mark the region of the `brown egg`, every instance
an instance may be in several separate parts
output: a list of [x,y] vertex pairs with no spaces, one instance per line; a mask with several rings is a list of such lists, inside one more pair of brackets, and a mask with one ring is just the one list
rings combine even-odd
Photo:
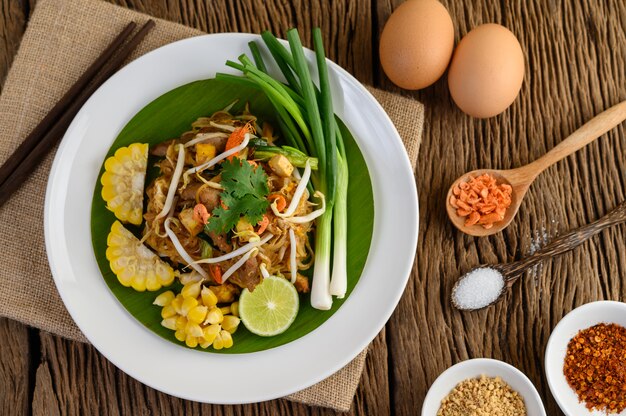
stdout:
[[470,31],[459,43],[454,53],[448,74],[448,83],[451,96],[460,109],[472,116],[479,118],[485,118],[497,115],[507,109],[515,100],[521,88],[524,75],[524,56],[519,42],[513,33],[503,26],[496,24],[484,24]]
[[384,71],[391,81],[402,88],[414,90],[424,88],[432,84],[441,77],[449,63],[452,54],[454,43],[454,30],[451,18],[446,8],[436,0],[409,0],[399,6],[389,18],[382,32],[379,48],[380,59]]

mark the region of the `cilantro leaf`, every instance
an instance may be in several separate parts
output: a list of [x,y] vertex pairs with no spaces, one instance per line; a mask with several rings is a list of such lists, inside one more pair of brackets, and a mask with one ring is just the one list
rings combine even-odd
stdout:
[[221,194],[222,203],[227,207],[219,206],[214,209],[208,227],[209,232],[223,233],[228,231],[234,227],[242,215],[253,225],[259,222],[269,206],[267,198],[269,191],[267,176],[261,167],[252,167],[248,162],[234,157],[231,161],[225,160],[222,164],[222,179],[221,184],[224,189]]

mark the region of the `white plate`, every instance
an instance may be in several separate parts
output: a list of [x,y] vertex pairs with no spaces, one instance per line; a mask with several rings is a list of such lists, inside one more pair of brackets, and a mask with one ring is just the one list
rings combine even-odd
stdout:
[[[344,366],[369,344],[384,325],[396,306],[405,287],[415,255],[418,225],[417,193],[409,161],[397,131],[380,105],[364,87],[343,69],[333,63],[329,64],[335,110],[353,134],[365,158],[372,180],[375,210],[374,227],[370,253],[358,284],[343,306],[326,322],[308,335],[280,347],[256,353],[231,355],[205,353],[185,348],[162,339],[133,318],[119,303],[107,287],[99,271],[92,248],[90,231],[90,202],[101,164],[114,139],[133,116],[147,104],[166,92],[189,82],[213,77],[216,72],[235,72],[224,65],[225,61],[248,51],[247,42],[261,38],[247,34],[218,34],[197,37],[170,44],[145,55],[125,67],[103,85],[86,103],[69,128],[58,151],[50,175],[45,204],[45,231],[47,252],[56,285],[71,316],[91,343],[116,366],[141,382],[166,393],[195,401],[226,404],[256,402],[284,396],[307,387],[329,376]],[[309,62],[314,62],[314,55],[307,50]]]
[[542,401],[536,389],[530,380],[518,369],[502,361],[491,359],[480,358],[463,361],[449,368],[440,375],[431,386],[425,398],[422,409],[422,416],[435,416],[444,398],[461,382],[470,378],[476,378],[484,375],[488,377],[499,377],[523,397],[528,416],[545,416],[546,414]]
[[[576,416],[580,415],[593,416],[607,415],[599,411],[590,412],[583,403],[580,403],[575,392],[569,385],[563,373],[563,366],[569,341],[582,330],[600,323],[614,323],[626,327],[626,303],[611,301],[599,301],[583,305],[573,310],[561,319],[552,332],[547,345],[545,355],[545,373],[551,391],[562,411],[569,416]],[[611,414],[617,416],[626,414],[626,409],[618,414]]]

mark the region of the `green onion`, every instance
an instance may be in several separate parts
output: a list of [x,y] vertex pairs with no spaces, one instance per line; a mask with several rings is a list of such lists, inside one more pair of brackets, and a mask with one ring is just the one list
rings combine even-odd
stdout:
[[[344,145],[334,112],[325,54],[320,29],[313,30],[313,40],[319,77],[319,88],[313,83],[300,38],[296,29],[290,29],[287,33],[289,48],[285,47],[275,36],[268,32],[263,32],[262,37],[266,47],[287,82],[283,83],[268,74],[257,44],[253,42],[249,44],[254,62],[244,55],[239,57],[239,63],[228,61],[227,65],[242,72],[245,79],[263,91],[275,109],[278,116],[278,124],[289,146],[278,147],[256,145],[255,157],[265,161],[278,153],[286,156],[295,167],[302,167],[307,163],[317,171],[312,172],[311,182],[316,191],[312,195],[321,195],[326,201],[326,210],[316,221],[314,270],[311,294],[311,303],[314,308],[326,310],[332,307],[332,294],[341,298],[345,296],[347,288],[346,260],[347,222],[347,194],[349,175]],[[333,268],[331,282],[331,247],[334,243],[332,264]]]
[[277,154],[280,154],[286,157],[293,166],[301,168],[305,168],[307,159],[312,170],[318,170],[318,159],[309,156],[295,148],[288,146],[277,147],[273,146],[259,146],[255,151],[254,158],[260,160],[268,160]]
[[248,45],[252,54],[254,61],[258,69],[266,73],[267,73],[267,69],[264,62],[259,49],[257,43],[253,41],[249,41]]

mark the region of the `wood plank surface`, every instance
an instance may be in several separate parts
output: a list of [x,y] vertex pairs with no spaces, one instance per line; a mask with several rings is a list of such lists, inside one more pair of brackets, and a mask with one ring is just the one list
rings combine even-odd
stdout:
[[[503,2],[442,0],[452,15],[457,40],[478,24],[496,22],[508,27],[519,39],[526,57],[526,73],[520,96],[505,114],[486,120],[476,120],[459,112],[450,98],[445,77],[429,88],[411,95],[425,103],[427,113],[417,175],[421,211],[417,263],[403,298],[387,328],[392,366],[391,386],[397,415],[412,415],[418,410],[429,386],[440,373],[452,364],[469,358],[486,357],[504,360],[525,372],[539,390],[549,415],[561,414],[549,391],[543,370],[544,352],[551,331],[562,316],[580,304],[601,299],[625,300],[626,295],[626,227],[621,225],[593,239],[577,250],[540,267],[514,287],[503,303],[478,313],[461,313],[452,309],[447,301],[457,276],[482,263],[511,261],[522,257],[558,234],[597,219],[626,198],[626,128],[622,125],[571,157],[550,168],[536,180],[512,225],[502,233],[488,238],[471,238],[456,231],[445,216],[445,196],[449,185],[464,172],[479,168],[512,168],[535,160],[596,114],[626,98],[625,72],[626,68],[626,7],[623,1],[511,1]],[[375,33],[379,33],[390,13],[402,1],[380,1],[377,6]],[[400,91],[387,80],[379,68],[377,81],[387,89]]]
[[[268,28],[281,35],[294,24],[307,32],[321,23],[329,56],[355,75],[360,81],[413,96],[426,104],[425,130],[416,174],[420,204],[420,233],[416,260],[406,292],[386,329],[373,341],[350,415],[417,414],[430,383],[447,367],[467,358],[490,357],[507,361],[525,372],[539,389],[549,415],[562,415],[549,391],[543,371],[543,355],[550,332],[560,318],[576,306],[598,299],[626,299],[626,228],[623,224],[598,236],[575,251],[537,268],[513,288],[504,303],[477,313],[459,313],[451,308],[447,297],[457,276],[480,263],[510,261],[520,258],[560,233],[598,218],[626,198],[626,128],[621,125],[591,145],[546,171],[533,185],[513,224],[499,235],[478,239],[459,234],[445,218],[444,195],[451,181],[465,171],[481,167],[507,168],[519,166],[536,159],[597,113],[626,98],[626,4],[619,0],[520,0],[495,2],[488,0],[441,0],[453,18],[457,40],[478,24],[495,21],[508,27],[518,36],[526,56],[526,74],[520,97],[505,114],[486,120],[475,120],[461,113],[450,99],[445,78],[421,92],[401,91],[386,79],[377,61],[377,40],[388,16],[402,2],[398,0],[285,1],[115,0],[117,4],[211,32],[235,31],[258,32]],[[0,320],[0,414],[75,415],[86,414],[323,415],[335,412],[279,400],[244,406],[210,406],[177,399],[144,386],[115,368],[91,346],[64,340],[56,336],[29,329],[14,321]],[[33,4],[25,0],[0,0],[0,88],[17,49]]]

